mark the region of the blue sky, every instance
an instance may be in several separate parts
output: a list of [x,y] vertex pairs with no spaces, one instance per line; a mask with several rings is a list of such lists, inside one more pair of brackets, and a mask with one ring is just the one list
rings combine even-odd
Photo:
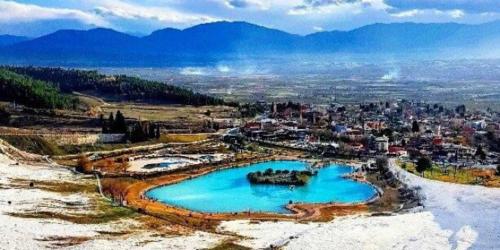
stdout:
[[52,32],[59,29],[87,29],[95,27],[106,27],[133,34],[144,35],[158,29],[167,27],[184,28],[197,24],[222,20],[245,21],[298,34],[306,34],[326,30],[346,30],[369,24],[380,22],[442,22],[481,23],[500,19],[500,0],[141,0],[0,0],[0,34],[36,36]]

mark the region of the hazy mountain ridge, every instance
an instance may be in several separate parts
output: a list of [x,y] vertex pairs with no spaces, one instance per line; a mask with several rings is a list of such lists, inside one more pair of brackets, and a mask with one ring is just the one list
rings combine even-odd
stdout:
[[30,40],[7,44],[0,49],[0,58],[17,58],[28,61],[32,59],[51,60],[108,60],[112,61],[131,60],[138,60],[146,63],[167,60],[176,61],[186,57],[194,57],[203,60],[226,56],[257,55],[279,55],[293,53],[324,53],[347,52],[376,53],[403,53],[422,50],[433,51],[452,48],[473,48],[480,43],[497,50],[500,46],[492,42],[500,40],[500,21],[476,25],[469,25],[452,23],[434,24],[402,23],[368,25],[349,31],[336,31],[322,32],[301,36],[244,22],[217,22],[198,25],[182,30],[169,28],[156,31],[147,36],[137,37],[109,29],[99,28],[85,31],[79,30],[61,30],[48,35]]
[[15,44],[21,42],[29,40],[29,38],[27,37],[22,36],[4,35],[0,35],[0,47],[2,46],[6,46]]

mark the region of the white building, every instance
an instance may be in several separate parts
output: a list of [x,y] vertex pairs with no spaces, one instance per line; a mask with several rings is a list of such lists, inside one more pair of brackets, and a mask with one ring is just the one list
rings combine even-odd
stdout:
[[377,151],[386,153],[387,151],[388,153],[389,144],[389,140],[386,136],[382,136],[375,139],[375,140]]

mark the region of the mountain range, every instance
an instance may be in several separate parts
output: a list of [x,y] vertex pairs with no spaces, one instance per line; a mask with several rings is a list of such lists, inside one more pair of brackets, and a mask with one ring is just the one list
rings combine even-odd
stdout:
[[29,38],[21,36],[5,35],[0,35],[0,47],[5,46],[6,46],[18,43],[29,40]]
[[338,31],[322,32],[301,36],[244,22],[229,22],[223,21],[198,25],[183,30],[168,28],[156,31],[147,36],[139,37],[109,29],[99,28],[88,30],[61,30],[38,38],[30,39],[22,37],[0,36],[0,61],[12,61],[26,63],[34,63],[42,61],[86,63],[90,62],[99,64],[104,63],[126,64],[130,63],[149,64],[190,60],[203,62],[225,57],[279,55],[295,53],[306,53],[310,54],[323,53],[404,53],[426,51],[454,50],[458,53],[463,50],[476,48],[480,46],[484,49],[498,50],[500,38],[500,21],[474,25],[451,23],[432,23],[428,24],[410,23],[372,24],[348,31]]

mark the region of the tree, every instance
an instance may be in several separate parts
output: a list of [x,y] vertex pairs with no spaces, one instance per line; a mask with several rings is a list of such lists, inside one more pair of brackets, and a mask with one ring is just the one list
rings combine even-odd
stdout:
[[113,131],[114,120],[114,116],[112,112],[109,114],[107,126],[107,131],[108,133],[112,133]]
[[27,76],[15,73],[4,68],[0,68],[0,100],[10,102],[14,102],[35,108],[50,109],[68,109],[77,108],[79,101],[77,98],[67,95],[61,93],[60,89],[46,81],[37,80]]
[[265,176],[269,176],[273,174],[273,169],[269,168],[265,170],[264,174]]
[[[118,97],[127,100],[142,100],[140,101],[159,103],[157,102],[184,104],[199,106],[204,105],[225,105],[237,106],[238,104],[234,102],[229,103],[225,102],[221,99],[197,93],[185,88],[170,85],[160,82],[145,80],[135,77],[130,77],[122,75],[116,75],[112,77],[100,74],[96,71],[70,70],[59,68],[29,67],[2,67],[0,70],[14,72],[23,76],[29,76],[30,86],[34,82],[31,78],[42,81],[46,86],[42,86],[37,83],[36,89],[44,91],[37,91],[37,98],[41,96],[42,104],[49,106],[52,105],[72,105],[73,103],[53,94],[59,90],[69,94],[75,91],[92,91],[102,95]],[[21,86],[21,89],[32,89]],[[47,86],[52,89],[46,89]],[[8,91],[6,93],[13,94]]]
[[380,171],[384,170],[388,168],[388,161],[387,157],[383,156],[379,157],[377,157],[375,164],[378,170]]
[[8,124],[10,120],[11,114],[3,109],[0,109],[0,124]]
[[483,149],[481,145],[479,145],[476,150],[475,156],[480,158],[481,160],[485,160],[486,158],[486,154]]
[[105,120],[104,115],[101,113],[99,116],[99,125],[100,125],[102,129],[102,133],[104,134],[108,133],[108,127]]
[[157,125],[153,124],[149,124],[148,129],[148,137],[151,138],[156,138],[155,127]]
[[156,139],[160,139],[161,135],[160,127],[158,124],[156,127],[156,134],[155,135]]
[[466,108],[465,105],[461,105],[457,106],[455,110],[457,114],[458,113],[461,117],[464,117],[466,112]]
[[130,141],[133,142],[140,142],[148,140],[148,137],[143,128],[141,124],[138,121],[132,130],[132,131],[130,134]]
[[412,132],[417,133],[420,131],[420,128],[418,123],[415,119],[412,124]]
[[500,164],[498,164],[496,168],[496,175],[499,176],[500,176]]
[[416,170],[424,176],[424,172],[427,170],[430,170],[432,167],[432,161],[430,158],[426,157],[422,157],[418,159],[416,166]]
[[126,133],[127,131],[127,126],[124,115],[119,110],[116,112],[116,116],[112,127],[114,133]]
[[78,160],[78,162],[77,166],[75,170],[79,172],[86,173],[90,173],[93,169],[93,165],[91,161],[87,156],[83,155],[81,155]]

